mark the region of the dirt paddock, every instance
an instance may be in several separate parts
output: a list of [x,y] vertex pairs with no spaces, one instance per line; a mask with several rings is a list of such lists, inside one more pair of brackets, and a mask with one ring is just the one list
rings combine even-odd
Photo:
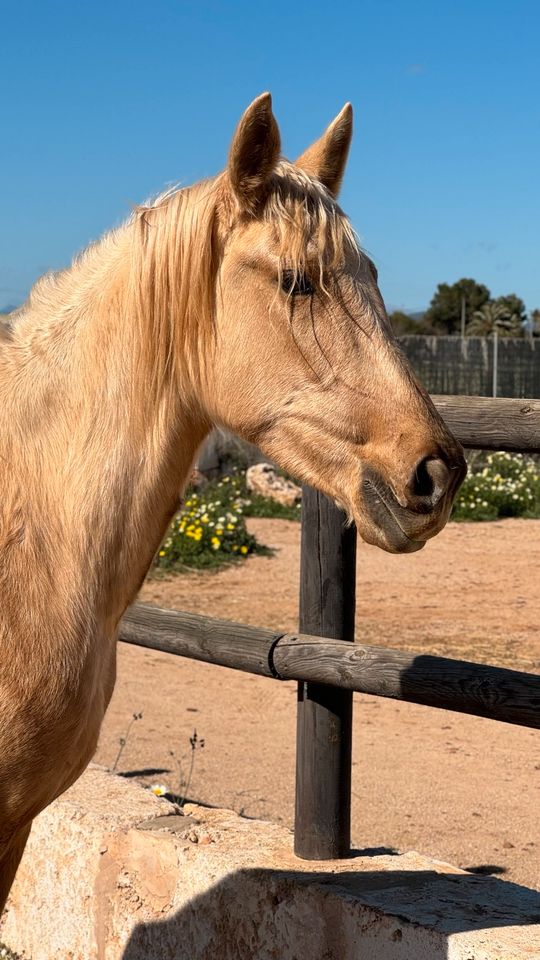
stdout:
[[[356,848],[412,849],[470,868],[540,889],[540,752],[538,731],[414,705],[358,695],[355,707],[353,758],[353,837]],[[117,769],[128,775],[178,788],[177,756],[182,756],[187,771],[193,729],[206,744],[196,751],[189,798],[293,826],[294,799],[295,686],[120,644],[117,687],[104,724],[96,761],[110,767],[132,713],[143,712],[143,718],[134,723]],[[452,524],[421,553],[397,558],[361,543],[359,547],[357,593],[357,638],[370,642],[540,672],[540,521],[505,520],[487,525]],[[156,604],[291,631],[297,629],[299,524],[273,520],[250,520],[250,528],[277,553],[211,574],[192,574],[145,582],[140,598]]]

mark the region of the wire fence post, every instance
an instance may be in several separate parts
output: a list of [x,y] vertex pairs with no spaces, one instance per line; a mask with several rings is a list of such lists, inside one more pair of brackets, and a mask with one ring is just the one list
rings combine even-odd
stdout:
[[493,334],[493,370],[492,393],[493,398],[497,398],[498,392],[498,332],[495,327]]
[[[301,681],[298,688],[295,831],[294,848],[297,856],[307,860],[344,858],[350,854],[351,764],[352,729],[352,693],[322,684]],[[345,515],[327,497],[308,487],[304,487],[302,503],[302,531],[300,589],[300,632],[341,640],[354,641],[356,550],[356,528],[345,525]]]

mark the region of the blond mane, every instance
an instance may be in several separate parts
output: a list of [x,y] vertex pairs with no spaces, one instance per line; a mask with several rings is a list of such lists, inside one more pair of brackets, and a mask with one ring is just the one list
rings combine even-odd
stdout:
[[[105,321],[111,310],[111,297],[126,320],[125,336],[137,338],[135,385],[161,393],[165,384],[177,385],[177,360],[192,365],[191,373],[199,369],[212,334],[217,275],[221,250],[235,227],[246,215],[239,215],[226,173],[186,188],[173,189],[136,208],[127,221],[82,252],[69,268],[40,278],[33,287],[27,302],[10,318],[12,335],[24,330],[31,334],[33,325],[46,317],[53,322],[76,315],[92,316],[93,322]],[[281,159],[270,179],[264,201],[255,216],[274,227],[278,246],[279,274],[285,269],[297,276],[315,265],[323,291],[325,275],[352,254],[360,260],[362,255],[353,227],[332,196],[320,182],[292,164]]]

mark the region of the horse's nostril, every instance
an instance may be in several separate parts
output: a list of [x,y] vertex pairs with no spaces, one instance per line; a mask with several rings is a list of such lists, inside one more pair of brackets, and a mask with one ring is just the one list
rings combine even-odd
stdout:
[[414,509],[414,505],[434,507],[446,492],[450,482],[450,472],[444,461],[437,457],[425,457],[416,464],[407,487],[407,495]]

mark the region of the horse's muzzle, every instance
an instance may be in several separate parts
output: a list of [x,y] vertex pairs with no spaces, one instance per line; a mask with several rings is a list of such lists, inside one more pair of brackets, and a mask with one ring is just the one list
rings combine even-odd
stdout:
[[399,502],[394,492],[377,471],[369,467],[364,468],[361,488],[362,520],[359,525],[361,534],[366,540],[394,553],[410,553],[422,549],[426,541],[437,534],[444,526],[448,519],[455,494],[465,474],[466,466],[460,463],[454,470],[440,458],[426,458],[421,463],[416,465],[411,478],[405,489],[403,502]]

